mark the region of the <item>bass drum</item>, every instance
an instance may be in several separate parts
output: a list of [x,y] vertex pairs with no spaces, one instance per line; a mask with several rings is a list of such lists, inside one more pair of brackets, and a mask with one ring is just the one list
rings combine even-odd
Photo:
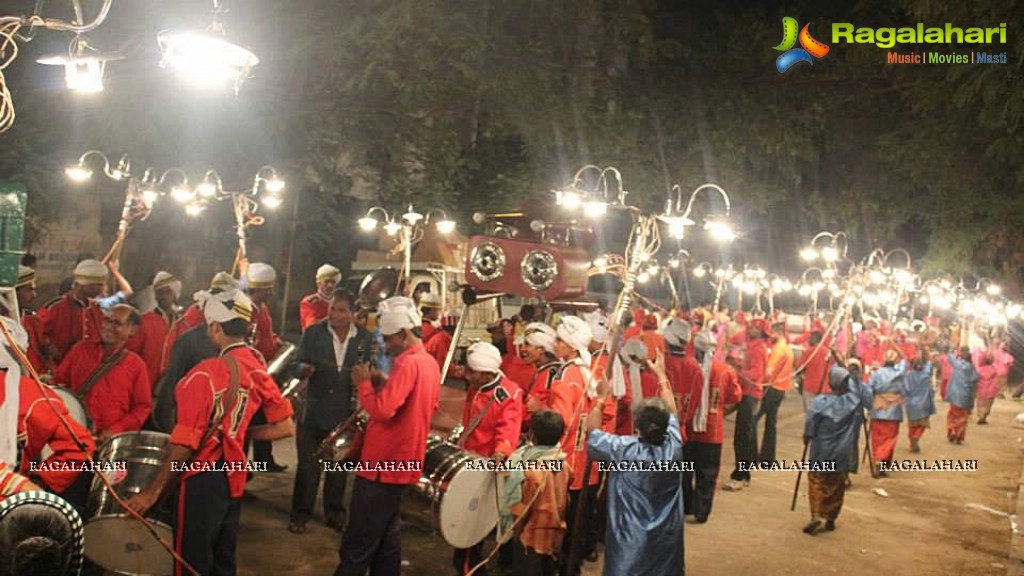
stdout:
[[478,455],[465,451],[437,436],[428,438],[422,478],[413,492],[417,496],[413,499],[418,505],[417,514],[439,532],[446,541],[455,548],[468,548],[482,541],[497,526],[498,516],[497,502],[503,483],[495,472],[480,470],[469,470],[465,469],[466,463],[489,460]]
[[[173,573],[173,558],[151,534],[144,525],[128,515],[109,493],[101,479],[97,477],[93,481],[86,505],[85,544],[84,552],[86,557],[103,568],[116,574],[164,576]],[[126,462],[127,471],[103,472],[115,490],[119,498],[125,500],[138,493],[154,480],[169,449],[169,436],[161,433],[143,431],[122,433],[113,437],[99,449],[96,461],[117,463]],[[153,508],[146,516],[161,539],[173,545],[172,512],[168,503]]]
[[[60,398],[67,409],[72,420],[80,424],[88,430],[92,432],[92,422],[82,403],[78,399],[69,389],[58,386],[48,385],[48,388],[56,394]],[[53,451],[48,444],[43,446],[40,452],[40,456],[41,460],[45,460],[53,454]]]

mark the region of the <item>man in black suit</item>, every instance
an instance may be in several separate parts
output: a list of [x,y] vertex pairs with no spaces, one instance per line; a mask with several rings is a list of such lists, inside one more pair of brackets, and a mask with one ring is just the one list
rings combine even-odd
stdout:
[[[289,531],[304,534],[308,520],[312,516],[321,474],[321,468],[315,455],[320,443],[358,408],[351,380],[351,366],[371,360],[372,335],[353,321],[356,299],[354,295],[342,288],[333,292],[328,317],[309,326],[302,335],[297,355],[299,375],[309,382],[296,436],[298,462],[293,494]],[[346,477],[343,471],[325,471],[323,494],[326,524],[338,531],[343,530],[346,522],[346,512],[343,505]]]

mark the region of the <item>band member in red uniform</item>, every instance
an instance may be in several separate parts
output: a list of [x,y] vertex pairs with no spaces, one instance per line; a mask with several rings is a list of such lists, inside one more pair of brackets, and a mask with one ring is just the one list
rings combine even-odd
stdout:
[[735,372],[723,362],[713,359],[718,342],[710,331],[702,331],[696,336],[694,344],[701,368],[702,378],[696,399],[691,401],[696,407],[687,425],[686,457],[694,463],[694,471],[683,471],[683,494],[686,513],[694,515],[696,523],[705,523],[710,515],[720,466],[725,413],[732,411],[742,398],[742,392]]
[[123,432],[140,430],[151,412],[152,398],[147,370],[144,361],[136,354],[126,349],[126,344],[138,328],[139,316],[136,310],[125,303],[113,307],[105,318],[101,332],[101,342],[81,342],[75,345],[59,365],[55,374],[55,381],[67,387],[81,399],[93,423],[97,441],[101,444],[112,436]]
[[[253,347],[262,355],[265,362],[269,363],[274,359],[281,347],[282,341],[274,331],[269,303],[273,297],[276,284],[276,272],[270,265],[263,263],[251,263],[247,269],[248,293],[254,305],[253,323],[254,329]],[[288,466],[279,464],[274,459],[272,442],[255,439],[252,440],[253,460],[260,462],[267,462],[269,472],[283,472]],[[267,422],[263,414],[257,413],[253,421],[253,426],[261,426]]]
[[[44,331],[47,338],[54,348],[55,361],[59,361],[79,341],[99,341],[104,313],[117,304],[125,303],[133,294],[132,287],[118,271],[118,264],[116,260],[110,262],[106,265],[96,260],[84,260],[76,266],[74,273],[74,283],[70,291],[54,303],[50,304],[45,315]],[[108,277],[108,267],[120,290],[114,294],[106,297],[101,296]]]
[[[479,342],[468,348],[466,377],[469,385],[462,421],[464,430],[460,438],[459,445],[466,450],[499,461],[506,460],[518,446],[522,415],[521,391],[517,385],[502,374],[500,370],[502,359],[500,351],[492,344]],[[452,563],[460,574],[468,574],[483,558],[483,547],[481,542],[468,549],[455,549]],[[487,575],[487,568],[482,568],[474,573]]]
[[[524,341],[523,336],[527,326],[535,325],[531,323],[524,325],[516,324],[519,334],[513,341],[507,352],[503,356],[500,370],[510,380],[519,386],[524,392],[524,403],[525,401],[525,393],[531,386],[538,371],[534,361],[524,359],[523,354]],[[523,427],[528,426],[529,418],[524,416]],[[532,311],[532,307],[523,306],[523,309]]]
[[329,264],[324,264],[317,269],[316,280],[317,291],[304,297],[300,302],[300,330],[304,332],[311,325],[327,317],[331,303],[333,292],[342,279],[342,275],[339,269]]
[[743,397],[738,405],[734,437],[734,446],[736,465],[727,485],[723,486],[723,490],[737,491],[749,485],[751,477],[749,470],[740,470],[740,462],[753,463],[757,457],[757,435],[755,413],[763,394],[767,372],[768,344],[766,339],[770,328],[764,319],[752,319],[747,324],[746,335],[747,339],[744,350],[743,367],[739,374]]
[[[180,336],[196,327],[203,326],[205,332],[205,320],[201,309],[197,303],[193,303],[182,316],[171,325],[164,342],[160,370],[161,375],[167,372],[175,342]],[[221,271],[216,273],[211,281],[209,293],[216,294],[221,292],[238,290],[239,286],[238,281],[226,272]],[[180,375],[184,376],[185,372]]]
[[[72,419],[60,398],[49,388],[22,374],[20,366],[8,350],[11,341],[0,335],[0,368],[3,372],[0,380],[0,460],[11,464],[13,468],[43,488],[59,495],[80,508],[84,507],[91,475],[82,473],[81,464],[91,460],[95,445],[87,429]],[[27,333],[13,321],[5,318],[0,320],[16,346],[22,348],[27,345]],[[29,473],[33,462],[48,464],[38,471]],[[53,453],[44,458],[42,454],[45,446]],[[77,466],[78,470],[62,470],[70,466]],[[68,423],[63,425],[61,417]]]
[[523,361],[535,367],[535,376],[524,390],[523,399],[524,411],[523,420],[524,428],[527,426],[533,414],[547,408],[552,387],[561,371],[561,363],[554,355],[555,330],[546,324],[538,322],[525,325],[523,336],[517,343]]
[[[21,315],[21,323],[27,333],[28,339],[28,348],[26,352],[32,366],[38,374],[52,373],[54,368],[51,358],[52,351],[45,337],[43,319],[33,311],[32,306],[37,296],[36,285],[36,275],[33,269],[24,265],[19,265],[19,272],[15,286],[18,305]],[[9,316],[9,312],[4,308],[4,314]]]
[[677,319],[671,319],[665,328],[664,338],[669,353],[665,357],[665,370],[674,394],[679,412],[680,429],[684,442],[687,442],[687,435],[688,426],[694,415],[703,380],[701,367],[693,357],[686,354],[692,335],[691,325],[687,322]]
[[[264,362],[245,342],[253,309],[251,302],[245,295],[237,292],[232,295],[200,295],[211,338],[221,351],[219,357],[203,361],[190,372],[177,389],[177,418],[170,440],[170,450],[153,482],[127,501],[128,507],[144,515],[182,472],[177,490],[174,548],[199,575],[234,576],[238,525],[247,471],[243,443],[247,436],[270,441],[291,436],[294,432],[291,404],[282,398],[275,382],[266,372]],[[270,424],[249,428],[253,415],[262,408]],[[175,564],[175,576],[188,573],[181,564]]]
[[[392,297],[380,304],[378,323],[386,351],[393,359],[390,374],[384,383],[379,372],[373,371],[367,363],[353,367],[352,380],[358,383],[359,402],[369,416],[360,458],[362,462],[385,470],[364,469],[357,471],[351,501],[351,516],[360,520],[349,523],[341,542],[339,553],[340,562],[334,576],[363,576],[368,569],[376,576],[399,576],[401,572],[401,498],[406,487],[420,482],[431,418],[439,405],[440,371],[435,360],[424,350],[419,336],[422,320],[413,301],[405,297]],[[419,466],[393,466],[410,462]]]
[[142,357],[146,364],[151,387],[154,388],[161,373],[161,364],[164,344],[170,327],[177,319],[178,315],[176,304],[181,292],[181,282],[168,272],[160,271],[155,276],[151,287],[155,301],[155,307],[141,315],[139,328],[135,335],[128,343],[128,349]]
[[419,304],[421,313],[423,318],[422,323],[423,342],[425,350],[437,361],[439,367],[443,367],[445,361],[452,342],[452,336],[440,328],[440,320],[443,304],[439,295],[427,292],[422,294]]
[[253,347],[262,354],[266,362],[270,362],[276,355],[281,345],[281,339],[274,331],[272,319],[268,305],[273,297],[276,284],[276,273],[273,267],[264,263],[251,263],[248,268],[247,275],[248,283],[247,292],[254,305],[254,313],[255,333]]

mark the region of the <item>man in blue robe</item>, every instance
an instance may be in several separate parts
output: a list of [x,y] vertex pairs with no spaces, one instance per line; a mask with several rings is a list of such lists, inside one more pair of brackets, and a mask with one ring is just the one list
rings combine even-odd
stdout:
[[929,426],[929,418],[936,413],[932,383],[933,363],[924,360],[924,352],[922,351],[920,356],[913,361],[911,370],[907,373],[905,385],[904,400],[909,428],[910,452],[915,453],[920,452],[919,441],[925,431]]
[[623,437],[601,431],[601,407],[610,387],[606,381],[600,383],[595,409],[587,417],[589,459],[604,462],[611,470],[607,479],[608,509],[603,576],[681,576],[685,574],[683,529],[684,513],[682,486],[683,454],[681,433],[674,396],[664,370],[664,360],[660,353],[651,367],[659,379],[659,397],[642,400],[635,409],[634,425],[639,435]]
[[968,347],[961,347],[959,356],[949,353],[947,358],[953,370],[946,389],[945,400],[950,404],[947,416],[947,436],[950,443],[962,444],[970,414],[973,409],[979,375],[972,362],[970,350]]
[[839,366],[832,366],[829,375],[831,393],[815,396],[806,414],[804,436],[805,442],[809,444],[809,463],[812,469],[808,472],[809,496],[812,517],[811,522],[803,529],[806,534],[814,535],[823,528],[827,531],[835,530],[835,521],[842,507],[846,485],[846,476],[849,469],[849,455],[854,446],[863,420],[864,410],[871,408],[870,400],[855,386],[851,386],[850,372]]

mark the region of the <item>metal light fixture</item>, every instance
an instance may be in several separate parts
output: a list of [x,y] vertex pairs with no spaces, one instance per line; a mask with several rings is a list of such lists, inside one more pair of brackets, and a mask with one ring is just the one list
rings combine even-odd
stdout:
[[712,190],[718,192],[723,200],[725,209],[724,214],[718,215],[712,215],[705,218],[704,228],[715,240],[730,242],[736,238],[736,234],[729,221],[731,206],[728,194],[719,186],[712,184],[705,184],[693,190],[684,211],[682,207],[682,189],[679,185],[675,185],[671,188],[664,213],[658,216],[659,220],[668,224],[670,235],[677,239],[683,239],[685,234],[685,227],[697,224],[691,217],[695,199],[702,190]]
[[[621,173],[614,167],[603,168],[593,165],[586,165],[575,174],[571,183],[563,189],[551,191],[556,195],[556,204],[568,210],[573,211],[582,207],[584,217],[591,219],[596,219],[606,215],[610,206],[625,206],[625,196],[629,193],[624,190]],[[583,176],[591,171],[598,175],[592,189],[583,187]],[[609,194],[608,177],[609,173],[613,177],[617,185],[617,193],[613,189],[614,199],[610,201]]]
[[456,228],[456,222],[450,218],[445,210],[439,209],[433,209],[428,212],[425,219],[425,222],[430,222],[432,214],[439,213],[441,218],[435,222],[435,227],[438,232],[444,235],[452,233]]
[[206,30],[162,31],[158,34],[157,40],[162,54],[161,67],[171,68],[193,83],[202,86],[220,88],[231,86],[236,95],[254,67],[259,63],[259,59],[249,50],[227,40],[224,28],[217,18],[223,11],[218,1],[214,0],[213,22]]
[[[279,177],[276,170],[270,166],[263,166],[257,172],[254,178],[252,193],[252,197],[260,196],[261,203],[268,208],[273,209],[278,207],[282,204],[283,200],[280,195],[283,191],[286,185],[285,181]],[[261,183],[262,185],[262,195],[261,192]]]
[[102,52],[90,46],[87,40],[82,34],[73,37],[66,53],[53,55],[38,59],[38,63],[46,65],[63,66],[65,71],[65,82],[68,89],[83,93],[95,93],[104,90],[103,78],[106,62],[123,59],[122,54]]
[[108,157],[102,152],[97,150],[89,150],[81,155],[77,163],[66,168],[65,173],[70,179],[76,182],[84,182],[90,179],[93,173],[88,167],[86,163],[87,159],[91,156],[98,156],[104,161],[103,171],[106,176],[117,181],[121,181],[130,177],[131,173],[131,164],[126,154],[122,155],[116,165],[112,168]]

